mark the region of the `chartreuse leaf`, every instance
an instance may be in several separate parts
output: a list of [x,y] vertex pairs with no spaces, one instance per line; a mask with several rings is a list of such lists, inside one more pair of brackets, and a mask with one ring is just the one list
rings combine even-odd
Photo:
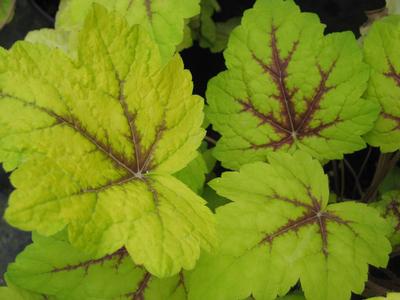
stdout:
[[50,297],[46,297],[42,295],[27,291],[19,288],[8,282],[8,286],[6,287],[0,287],[0,299],[5,300],[54,300],[54,298]]
[[187,299],[187,293],[184,273],[182,272],[172,277],[160,279],[152,275],[142,267],[134,265],[127,252],[124,248],[98,259],[95,259],[71,246],[63,235],[59,234],[53,237],[33,236],[33,244],[29,245],[17,258],[15,263],[9,266],[7,273],[9,280],[16,285],[25,289],[50,296],[56,297],[56,299],[74,300],[139,299],[150,299],[158,300],[162,299],[175,300]]
[[320,23],[316,15],[300,12],[299,8],[291,1],[275,1],[257,1],[253,9],[246,11],[241,24],[232,32],[227,49],[224,54],[228,70],[213,78],[208,85],[207,96],[209,102],[208,117],[215,129],[223,135],[215,150],[215,155],[226,167],[235,169],[248,162],[265,160],[269,153],[276,150],[293,151],[301,148],[319,159],[339,159],[345,154],[365,147],[365,143],[360,136],[370,130],[378,112],[378,106],[372,101],[368,101],[360,98],[366,87],[369,71],[368,67],[362,62],[362,56],[353,34],[348,32],[323,35],[324,26]]
[[139,26],[130,27],[123,19],[96,5],[89,14],[80,36],[77,61],[73,61],[62,52],[41,45],[19,42],[9,51],[0,51],[0,159],[8,171],[16,169],[10,177],[16,189],[11,196],[5,217],[9,223],[24,230],[35,230],[44,235],[52,235],[67,226],[72,244],[97,257],[101,257],[124,246],[137,264],[144,265],[153,275],[164,276],[176,274],[182,268],[193,268],[202,248],[210,249],[215,242],[213,214],[205,207],[205,202],[182,183],[171,175],[184,167],[197,155],[196,149],[200,144],[205,132],[201,129],[203,100],[192,94],[191,74],[184,70],[180,56],[175,56],[165,67],[161,67],[157,46]]
[[162,60],[168,60],[173,54],[177,46],[183,41],[184,33],[185,20],[196,15],[200,12],[199,0],[116,0],[112,1],[106,0],[63,0],[60,5],[60,9],[57,15],[55,25],[57,30],[64,30],[73,32],[80,28],[92,4],[97,3],[103,5],[110,10],[115,11],[125,16],[129,24],[141,24],[151,36],[158,44],[161,54]]
[[13,17],[15,8],[16,0],[1,0],[0,3],[0,29],[4,27],[12,18]]
[[366,135],[367,142],[374,146],[379,146],[382,152],[391,152],[400,149],[400,59],[398,54],[398,50],[400,46],[400,16],[391,16],[375,22],[369,31],[364,41],[364,47],[365,61],[372,67],[370,80],[366,94],[367,98],[380,103],[382,109],[378,119],[372,131]]
[[388,293],[386,297],[378,297],[368,298],[368,300],[400,300],[400,293]]
[[395,246],[400,245],[400,190],[395,190],[386,193],[383,195],[381,200],[372,204],[372,206],[379,210],[381,214],[389,223],[393,227],[393,232],[390,238],[392,245]]
[[261,162],[244,165],[239,172],[224,173],[221,178],[213,180],[210,184],[219,194],[233,201],[217,209],[217,222],[221,244],[218,253],[201,257],[189,281],[189,295],[191,300],[204,299],[246,299],[251,293],[256,300],[274,299],[278,296],[285,295],[299,279],[306,298],[310,300],[346,300],[350,298],[351,292],[362,293],[368,273],[368,264],[384,267],[387,263],[391,247],[386,236],[390,234],[391,228],[376,210],[364,204],[348,202],[327,205],[329,195],[328,180],[319,162],[304,152],[296,152],[293,156],[287,153],[278,152],[268,155],[269,164]]

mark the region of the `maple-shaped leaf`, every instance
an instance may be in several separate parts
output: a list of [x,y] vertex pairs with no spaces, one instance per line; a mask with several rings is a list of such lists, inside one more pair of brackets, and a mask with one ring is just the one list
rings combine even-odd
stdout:
[[[185,20],[194,16],[200,12],[199,0],[116,0],[112,1],[106,0],[62,0],[56,18],[54,34],[49,35],[49,29],[36,31],[35,39],[47,44],[46,39],[50,39],[49,43],[54,44],[55,40],[61,42],[60,46],[64,46],[63,40],[56,36],[62,35],[68,32],[72,35],[69,42],[74,43],[75,36],[75,32],[80,29],[93,3],[101,4],[111,11],[114,11],[124,16],[129,24],[141,24],[153,39],[157,42],[163,61],[168,60],[174,53],[178,45],[183,41],[185,30],[187,31]],[[74,47],[70,47],[69,51],[74,51]]]
[[371,204],[371,206],[375,207],[381,214],[389,223],[393,227],[393,232],[390,238],[393,246],[400,245],[400,190],[394,190],[385,193],[380,201]]
[[68,225],[69,236],[73,244],[99,257],[125,246],[135,262],[143,265],[151,272],[159,276],[173,275],[182,268],[191,269],[200,253],[200,248],[209,249],[215,241],[213,216],[205,206],[205,202],[182,183],[171,175],[181,169],[197,155],[196,149],[200,144],[205,132],[201,129],[203,101],[200,97],[192,95],[191,74],[185,70],[178,54],[165,67],[161,67],[157,46],[139,26],[130,27],[123,19],[96,5],[89,14],[81,34],[78,49],[79,56],[76,62],[60,51],[41,45],[19,42],[9,51],[0,51],[0,159],[8,171],[16,169],[10,177],[16,189],[11,195],[5,217],[9,223],[24,230],[36,230],[43,235],[52,235]]
[[390,16],[375,22],[364,39],[364,47],[365,61],[372,67],[370,80],[368,86],[366,97],[374,101],[379,102],[382,108],[374,129],[365,136],[368,143],[374,146],[379,146],[382,152],[392,152],[400,149],[400,62],[398,52],[400,45],[400,16]]
[[33,292],[55,297],[60,300],[83,300],[134,299],[159,300],[163,299],[174,300],[187,300],[186,278],[184,272],[168,278],[160,279],[152,275],[142,267],[134,265],[128,254],[124,248],[114,253],[95,259],[70,245],[63,234],[58,234],[53,237],[45,237],[33,234],[33,244],[29,245],[17,258],[15,263],[10,265],[6,274],[10,282],[17,286]]
[[189,295],[191,300],[204,299],[246,299],[251,293],[256,300],[274,299],[280,295],[285,295],[299,279],[306,298],[310,300],[348,300],[352,292],[361,293],[368,275],[368,264],[380,267],[386,266],[391,248],[390,243],[386,236],[390,234],[390,227],[374,208],[355,202],[345,202],[328,205],[329,192],[328,181],[319,162],[304,152],[296,152],[293,156],[287,153],[278,152],[269,154],[269,163],[259,162],[244,165],[239,172],[224,173],[221,178],[212,180],[210,184],[220,195],[234,201],[217,209],[217,225],[221,243],[217,253],[204,255],[197,264],[189,282]]
[[377,297],[369,298],[366,300],[400,300],[400,293],[389,293],[385,296],[387,297]]
[[352,33],[348,32],[323,35],[324,26],[320,23],[316,15],[300,12],[299,8],[291,1],[275,1],[257,1],[254,8],[245,12],[241,25],[232,32],[227,49],[224,54],[228,70],[221,73],[210,81],[207,91],[207,98],[210,105],[207,114],[215,130],[223,134],[215,149],[215,155],[226,167],[236,169],[245,163],[265,160],[269,153],[276,150],[293,151],[297,149],[303,149],[319,159],[339,159],[345,154],[364,148],[365,144],[361,136],[372,128],[379,109],[376,103],[359,98],[365,90],[370,69],[362,61],[362,54]]

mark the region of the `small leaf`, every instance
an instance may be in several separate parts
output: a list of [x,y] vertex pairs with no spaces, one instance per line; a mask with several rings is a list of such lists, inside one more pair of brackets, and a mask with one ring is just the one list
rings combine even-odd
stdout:
[[392,191],[388,192],[383,195],[381,200],[372,204],[372,206],[379,210],[381,214],[389,223],[393,229],[393,233],[390,237],[391,242],[393,247],[400,245],[400,190]]
[[95,259],[71,246],[62,234],[53,237],[33,236],[33,244],[29,245],[17,258],[15,263],[10,265],[7,272],[8,278],[19,287],[49,296],[54,296],[60,300],[80,300],[137,299],[158,300],[162,299],[175,300],[183,300],[188,298],[185,283],[185,276],[183,272],[170,278],[162,279],[153,276],[142,267],[135,266],[124,248],[101,258]]
[[190,300],[205,299],[243,299],[252,294],[255,299],[261,300],[274,299],[280,295],[284,295],[300,280],[305,296],[308,300],[348,300],[352,292],[361,293],[368,275],[368,264],[380,267],[386,266],[391,248],[387,237],[390,233],[390,227],[376,210],[364,204],[349,201],[335,204],[328,204],[329,193],[328,180],[319,162],[304,152],[298,152],[293,155],[282,153],[270,153],[268,158],[269,164],[261,162],[244,165],[239,172],[224,173],[221,178],[213,180],[210,184],[219,194],[233,201],[217,209],[217,218],[220,241],[220,250],[216,255],[206,254],[201,258],[189,280]]
[[224,54],[228,70],[219,74],[209,82],[207,93],[209,107],[207,114],[215,130],[222,134],[214,153],[224,166],[235,169],[248,162],[264,161],[269,153],[276,150],[293,151],[300,148],[319,159],[341,159],[344,153],[351,153],[366,146],[361,136],[371,129],[378,113],[378,106],[372,101],[368,101],[360,98],[365,90],[370,69],[362,61],[362,56],[354,35],[348,32],[323,35],[324,26],[320,23],[316,15],[300,12],[299,8],[291,1],[275,1],[257,1],[253,9],[246,11],[241,24],[232,32],[227,49]]
[[166,61],[174,54],[176,47],[183,41],[184,33],[185,19],[191,18],[200,12],[199,0],[116,0],[112,1],[106,0],[65,0],[61,2],[59,12],[56,18],[56,30],[60,29],[73,32],[81,27],[85,18],[93,3],[97,3],[104,6],[108,9],[124,15],[129,24],[139,24],[143,26],[150,35],[158,44],[161,54],[162,60]]
[[375,126],[371,132],[366,135],[367,142],[372,145],[380,148],[382,152],[392,152],[400,149],[400,61],[398,51],[400,44],[400,16],[390,16],[375,22],[372,26],[364,40],[364,48],[365,60],[372,68],[371,75],[366,95],[367,98],[380,103],[381,111]]
[[16,0],[1,0],[0,3],[0,29],[2,29],[6,24],[10,22],[14,14]]
[[377,297],[369,298],[366,300],[400,300],[400,293],[388,293],[386,297]]
[[203,200],[172,175],[186,166],[195,156],[205,132],[201,129],[203,101],[200,97],[192,95],[192,85],[190,73],[184,70],[182,60],[177,54],[165,67],[161,67],[157,46],[139,26],[130,27],[123,19],[95,4],[80,34],[77,60],[73,60],[62,52],[42,45],[23,42],[17,43],[10,51],[0,50],[0,158],[8,172],[16,169],[10,177],[16,189],[11,195],[5,217],[9,223],[24,230],[35,230],[44,235],[52,235],[67,226],[72,243],[99,258],[125,246],[135,262],[144,265],[153,275],[164,276],[176,274],[181,268],[192,269],[202,249],[210,249],[215,242],[213,217]]
[[379,191],[382,195],[383,194],[392,190],[400,190],[400,168],[396,167],[394,167],[388,174],[380,185],[379,187]]

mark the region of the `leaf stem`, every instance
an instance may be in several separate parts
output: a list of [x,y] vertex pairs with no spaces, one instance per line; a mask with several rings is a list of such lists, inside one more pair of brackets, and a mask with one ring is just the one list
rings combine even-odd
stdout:
[[360,196],[361,198],[363,194],[362,188],[360,184],[360,182],[357,175],[355,171],[349,162],[344,158],[344,160],[343,158],[344,163],[349,170],[352,175],[354,178],[355,182],[355,186],[357,189]]
[[206,135],[204,138],[204,140],[214,145],[218,144],[216,143],[218,142],[214,139]]

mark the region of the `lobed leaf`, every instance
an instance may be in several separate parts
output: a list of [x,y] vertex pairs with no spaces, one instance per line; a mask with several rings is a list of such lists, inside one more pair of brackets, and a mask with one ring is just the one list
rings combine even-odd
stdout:
[[352,292],[361,293],[368,275],[368,264],[380,267],[386,266],[391,247],[387,238],[391,230],[389,226],[376,210],[365,205],[351,201],[328,205],[329,192],[328,187],[328,179],[319,163],[304,152],[298,152],[292,155],[285,153],[271,153],[268,158],[269,164],[261,162],[244,165],[239,172],[228,172],[210,183],[217,193],[233,201],[217,209],[217,222],[221,245],[217,254],[208,254],[201,258],[189,281],[189,295],[191,300],[204,299],[244,299],[250,295],[259,300],[274,299],[278,296],[284,295],[300,280],[306,299],[313,300],[348,300]]
[[393,247],[400,245],[400,190],[391,191],[387,192],[383,195],[381,200],[372,204],[371,205],[379,211],[381,215],[385,218],[392,227],[393,231],[390,237],[391,242]]
[[381,107],[381,111],[373,130],[366,135],[366,139],[369,144],[380,148],[382,152],[392,152],[400,149],[400,60],[398,54],[398,50],[400,46],[400,16],[390,16],[375,22],[369,31],[364,41],[364,53],[365,61],[372,67],[370,80],[366,94],[367,98],[379,103]]
[[158,45],[161,55],[163,61],[167,61],[175,53],[176,47],[184,40],[185,24],[185,20],[194,16],[200,12],[199,0],[143,0],[139,1],[129,0],[117,0],[113,1],[103,0],[61,0],[60,7],[56,19],[56,35],[60,30],[69,32],[74,36],[74,32],[80,29],[93,3],[96,3],[104,6],[109,10],[117,12],[124,16],[130,25],[137,24],[142,25]]
[[354,36],[348,32],[323,35],[324,26],[320,23],[316,15],[301,12],[292,1],[276,1],[257,1],[254,8],[245,12],[241,25],[232,32],[227,49],[224,54],[228,70],[221,73],[210,81],[207,90],[207,97],[209,104],[207,115],[213,126],[222,136],[214,153],[224,166],[235,169],[246,163],[265,160],[270,152],[281,150],[292,152],[299,148],[321,160],[342,158],[343,154],[352,152],[363,148],[365,144],[361,136],[371,129],[378,113],[378,108],[374,101],[366,100],[360,98],[365,90],[370,69],[362,62],[362,55]]
[[12,171],[11,180],[16,189],[11,195],[5,217],[9,223],[23,230],[35,230],[44,235],[52,235],[67,226],[72,244],[98,257],[114,252],[124,246],[137,264],[144,265],[153,275],[164,276],[176,274],[182,268],[193,268],[202,248],[210,249],[215,242],[213,216],[205,206],[205,202],[182,183],[171,175],[185,167],[197,154],[196,150],[205,134],[201,128],[203,101],[200,97],[192,95],[192,85],[190,73],[184,70],[182,61],[178,55],[162,68],[156,45],[139,26],[130,27],[124,19],[95,4],[88,17],[80,34],[77,60],[73,60],[62,52],[42,45],[23,42],[15,44],[10,51],[0,50],[0,159],[8,171]]
[[161,299],[176,300],[182,300],[187,299],[187,292],[185,284],[185,276],[183,272],[170,278],[160,279],[152,275],[142,267],[134,265],[126,250],[122,248],[116,252],[97,259],[95,259],[71,246],[63,234],[59,234],[53,237],[33,236],[33,244],[29,245],[17,258],[15,263],[11,264],[7,272],[8,279],[16,285],[25,289],[50,296],[60,300],[82,300],[140,299],[157,300]]

